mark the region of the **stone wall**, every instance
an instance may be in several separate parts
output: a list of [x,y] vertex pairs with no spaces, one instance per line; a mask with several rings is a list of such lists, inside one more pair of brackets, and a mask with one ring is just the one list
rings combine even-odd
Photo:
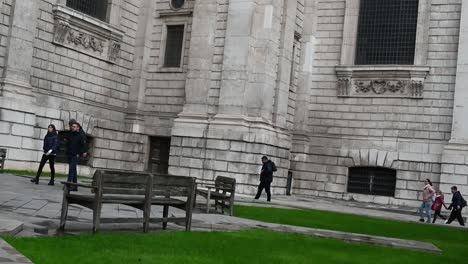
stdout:
[[294,171],[295,193],[312,194],[349,199],[370,200],[359,195],[346,194],[348,167],[358,165],[347,161],[358,152],[372,160],[378,160],[383,152],[392,156],[393,164],[377,164],[371,162],[370,166],[383,166],[397,169],[397,191],[394,198],[373,197],[383,203],[407,203],[419,199],[419,191],[425,178],[429,178],[438,184],[440,177],[441,160],[443,149],[450,138],[457,57],[458,37],[461,1],[432,1],[429,11],[429,20],[419,27],[428,27],[427,46],[427,54],[425,66],[429,66],[430,70],[425,80],[423,99],[362,97],[340,97],[337,91],[338,81],[335,66],[343,63],[342,45],[344,40],[350,33],[344,32],[345,24],[346,5],[353,1],[320,1],[317,5],[317,24],[313,71],[311,77],[310,89],[313,102],[309,107],[308,131],[309,145],[304,147],[300,141],[295,144],[292,151],[292,170]]

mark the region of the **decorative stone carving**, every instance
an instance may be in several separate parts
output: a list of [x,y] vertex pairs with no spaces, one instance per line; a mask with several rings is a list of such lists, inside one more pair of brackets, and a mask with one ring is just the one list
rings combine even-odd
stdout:
[[344,96],[348,95],[351,84],[351,82],[350,78],[340,78],[338,81],[338,95],[340,96]]
[[56,25],[56,29],[54,39],[54,41],[60,43],[64,43],[66,35],[67,35],[70,29],[70,24],[64,21],[57,20]]
[[85,33],[79,32],[74,30],[70,30],[67,38],[68,42],[76,45],[80,45],[87,49],[91,48],[94,51],[101,53],[103,52],[103,45],[102,41],[98,40],[97,38]]
[[337,93],[339,97],[386,97],[409,98],[423,98],[424,82],[426,76],[429,71],[429,67],[415,66],[389,66],[378,66],[337,66],[336,70],[338,78],[338,91]]
[[115,61],[118,57],[120,51],[120,47],[121,47],[120,43],[116,42],[112,42],[110,46],[108,57],[109,60],[111,61]]
[[385,94],[386,92],[395,93],[399,92],[403,94],[408,84],[406,81],[396,81],[376,80],[372,80],[370,81],[355,81],[354,86],[355,84],[356,93],[365,93],[372,92],[376,94]]
[[119,58],[121,44],[123,37],[123,32],[102,21],[86,16],[82,15],[78,12],[65,6],[59,5],[55,5],[53,8],[55,23],[55,29],[53,43],[60,45],[108,62],[113,63]]

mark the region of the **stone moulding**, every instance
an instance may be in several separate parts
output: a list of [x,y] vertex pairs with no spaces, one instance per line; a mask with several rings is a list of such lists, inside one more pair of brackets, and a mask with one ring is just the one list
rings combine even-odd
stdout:
[[408,65],[389,65],[367,66],[354,65],[352,66],[336,66],[336,72],[338,80],[337,89],[337,97],[375,97],[408,98],[422,99],[424,90],[424,81],[429,71],[429,67]]
[[88,16],[62,5],[55,5],[53,8],[55,27],[53,41],[54,44],[66,47],[110,63],[115,63],[119,57],[122,40],[124,32],[121,31],[104,22]]

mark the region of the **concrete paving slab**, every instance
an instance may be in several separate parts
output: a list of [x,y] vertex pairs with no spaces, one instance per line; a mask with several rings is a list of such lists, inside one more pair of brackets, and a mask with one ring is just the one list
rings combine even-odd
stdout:
[[17,251],[10,245],[6,242],[4,240],[0,239],[0,263],[5,264],[9,264],[9,263],[13,264],[28,263],[34,263],[29,260],[29,259],[25,257]]
[[22,222],[10,219],[2,218],[0,215],[0,235],[6,235],[13,236],[22,231],[23,227],[23,223]]

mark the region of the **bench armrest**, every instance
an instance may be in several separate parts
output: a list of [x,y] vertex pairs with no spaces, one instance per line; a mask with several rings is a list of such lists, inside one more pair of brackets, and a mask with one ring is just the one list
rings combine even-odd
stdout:
[[84,188],[97,189],[97,187],[92,185],[88,185],[76,183],[70,182],[60,182],[63,184],[69,186],[84,187]]

